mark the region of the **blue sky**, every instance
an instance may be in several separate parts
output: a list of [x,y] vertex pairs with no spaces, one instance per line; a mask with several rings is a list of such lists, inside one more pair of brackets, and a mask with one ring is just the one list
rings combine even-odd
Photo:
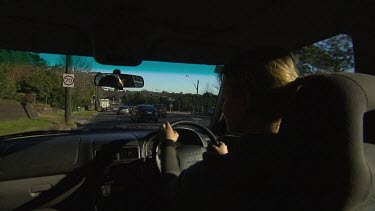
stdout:
[[[110,73],[115,69],[121,70],[121,73],[139,75],[143,77],[146,85],[141,89],[129,89],[130,91],[135,90],[140,90],[145,89],[151,91],[159,91],[157,92],[165,91],[172,92],[197,93],[193,83],[197,84],[197,80],[199,80],[199,93],[202,94],[206,89],[208,83],[213,94],[217,94],[217,90],[214,86],[217,84],[216,75],[214,72],[215,66],[211,65],[201,65],[191,64],[175,63],[161,62],[145,61],[140,65],[135,67],[125,66],[118,66],[104,65],[97,63],[92,57],[84,57],[92,61],[94,72]],[[61,63],[61,55],[51,54],[38,54],[43,58],[48,61],[50,65]]]

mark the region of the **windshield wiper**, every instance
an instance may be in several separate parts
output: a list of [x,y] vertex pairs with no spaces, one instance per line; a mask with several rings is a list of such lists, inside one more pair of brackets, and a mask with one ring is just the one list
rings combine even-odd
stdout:
[[152,128],[147,128],[132,126],[127,126],[125,127],[114,127],[108,128],[104,127],[88,128],[80,128],[72,130],[72,131],[89,132],[94,132],[117,131],[123,131],[140,130],[153,130],[157,128],[158,127]]
[[90,128],[86,129],[82,128],[71,130],[60,130],[40,131],[34,131],[19,133],[6,135],[0,136],[0,141],[3,140],[18,138],[24,137],[35,136],[54,135],[71,134],[75,134],[85,132],[96,132],[115,131],[119,131],[140,130],[153,130],[157,128],[151,128],[145,129],[147,128],[129,127],[126,128],[122,127],[117,127],[107,128],[103,127],[105,128]]
[[80,131],[78,130],[75,131],[71,130],[52,130],[48,131],[34,131],[19,133],[6,135],[0,136],[0,140],[2,140],[14,138],[24,137],[31,136],[46,135],[50,135],[67,134],[76,133]]

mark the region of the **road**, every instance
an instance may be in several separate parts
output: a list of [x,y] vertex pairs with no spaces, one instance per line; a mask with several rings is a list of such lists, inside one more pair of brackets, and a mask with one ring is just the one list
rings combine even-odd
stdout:
[[187,120],[197,122],[205,126],[209,125],[211,117],[203,116],[193,116],[186,113],[168,113],[167,118],[159,118],[158,123],[151,122],[147,122],[137,123],[131,120],[130,115],[117,115],[113,112],[99,112],[99,113],[87,121],[78,122],[77,129],[89,130],[93,129],[118,128],[123,128],[146,129],[151,129],[160,127],[161,124],[167,121],[172,122],[178,120]]

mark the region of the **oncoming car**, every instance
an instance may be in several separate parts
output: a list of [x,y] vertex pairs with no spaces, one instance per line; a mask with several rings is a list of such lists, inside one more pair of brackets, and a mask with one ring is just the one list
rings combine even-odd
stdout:
[[[172,1],[57,1],[1,1],[0,6],[0,120],[0,210],[155,210],[174,202],[184,204],[180,209],[197,210],[231,210],[375,210],[375,180],[374,112],[375,80],[375,22],[373,2],[364,0],[345,2],[333,0],[319,1],[309,0],[288,2],[255,0],[238,2]],[[244,95],[264,86],[230,90],[235,98],[224,98],[223,79],[232,72],[231,62],[240,58],[244,62],[256,59],[267,61],[280,57],[275,48],[296,56],[295,60],[299,75],[296,94],[285,108],[279,127],[281,142],[242,142],[238,139],[254,134],[236,133],[227,128],[227,119],[232,115],[231,110],[223,111],[223,105],[232,105],[233,110],[256,104],[262,98],[248,99]],[[159,198],[165,190],[160,176],[166,160],[161,159],[163,146],[157,135],[167,120],[179,135],[176,154],[181,170],[197,168],[196,164],[207,158],[214,145],[221,141],[228,145],[229,154],[223,157],[217,156],[212,160],[237,159],[230,153],[252,156],[237,172],[230,165],[226,170],[234,176],[227,180],[219,174],[214,174],[216,166],[207,166],[205,177],[223,179],[223,183],[202,183],[201,175],[181,173],[178,183],[188,176],[196,176],[186,187],[199,187],[193,195],[186,195],[179,201],[167,197]],[[209,191],[220,186],[231,187],[233,191],[213,193]],[[245,75],[233,84],[251,84],[252,78]],[[118,109],[119,114],[129,112],[131,115],[116,115],[117,105],[130,105],[130,111]],[[263,107],[270,112],[280,104],[277,97],[273,104]],[[169,113],[154,108],[159,104],[168,105]],[[274,97],[278,94],[276,89],[263,94]],[[254,147],[252,153],[242,150],[244,145]],[[246,181],[239,180],[240,175],[250,176]],[[249,123],[238,121],[237,125],[246,127]],[[248,73],[254,73],[254,68],[243,68]],[[101,83],[100,76],[107,77],[109,81]],[[111,106],[114,112],[100,112]],[[251,51],[246,59],[241,56]],[[256,130],[255,135],[262,137]]]

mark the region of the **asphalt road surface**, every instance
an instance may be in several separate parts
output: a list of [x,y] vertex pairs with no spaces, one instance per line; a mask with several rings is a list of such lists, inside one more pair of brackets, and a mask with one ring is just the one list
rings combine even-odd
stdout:
[[194,116],[184,113],[168,113],[166,118],[159,118],[158,123],[150,122],[145,122],[137,123],[131,120],[130,114],[128,115],[117,115],[113,112],[100,112],[88,121],[78,124],[77,129],[89,130],[96,129],[107,129],[120,128],[143,129],[150,129],[159,128],[161,124],[167,121],[172,122],[178,120],[187,120],[197,122],[205,126],[209,125],[211,117],[205,116]]

